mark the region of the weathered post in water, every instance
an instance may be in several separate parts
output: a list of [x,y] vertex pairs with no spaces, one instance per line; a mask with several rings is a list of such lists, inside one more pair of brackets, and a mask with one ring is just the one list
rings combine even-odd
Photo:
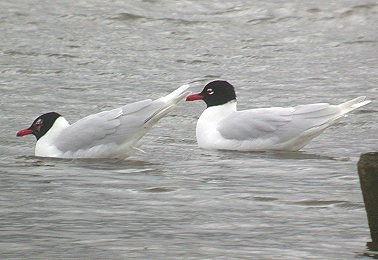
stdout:
[[372,242],[368,242],[367,244],[370,249],[377,250],[378,248],[378,152],[373,152],[371,153],[362,154],[358,163],[358,171],[363,198],[365,205],[366,212],[372,240]]

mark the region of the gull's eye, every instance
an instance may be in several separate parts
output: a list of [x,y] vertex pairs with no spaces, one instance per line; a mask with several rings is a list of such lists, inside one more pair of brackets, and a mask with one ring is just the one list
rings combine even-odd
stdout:
[[208,95],[210,95],[214,94],[214,93],[213,89],[210,88],[206,90]]
[[41,125],[42,127],[42,119],[37,120],[34,124],[34,128],[38,131],[40,131]]

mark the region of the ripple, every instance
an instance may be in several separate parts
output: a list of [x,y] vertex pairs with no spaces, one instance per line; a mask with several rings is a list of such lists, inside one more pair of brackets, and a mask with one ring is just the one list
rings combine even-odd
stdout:
[[253,200],[265,202],[270,201],[275,201],[279,199],[272,197],[256,196],[252,198],[255,199]]
[[9,51],[4,51],[4,54],[14,56],[34,56],[32,57],[40,56],[44,56],[60,58],[78,58],[78,56],[70,54],[64,53],[63,54],[59,53],[40,53],[31,51],[13,50],[7,50]]
[[377,42],[378,41],[368,40],[358,40],[354,41],[349,41],[343,42],[340,44],[349,45],[364,44],[376,44]]
[[247,21],[247,23],[254,24],[258,24],[267,23],[271,22],[274,18],[275,17],[261,17],[263,18],[258,18],[252,19]]
[[364,114],[373,114],[378,113],[378,110],[370,109],[361,109],[356,111],[353,113]]
[[69,54],[63,54],[55,53],[46,54],[50,57],[52,57],[61,58],[59,59],[64,58],[78,58],[78,56]]
[[365,204],[361,202],[362,203],[350,202],[342,202],[344,203],[339,203],[335,205],[340,208],[351,209],[362,209],[366,206],[363,205]]
[[144,190],[145,192],[158,193],[162,193],[175,191],[176,189],[165,187],[151,187],[153,188],[148,188]]
[[208,61],[201,60],[197,59],[193,60],[187,60],[179,59],[175,61],[178,63],[191,64],[195,64],[208,63]]
[[14,56],[37,56],[42,54],[36,53],[38,52],[26,51],[10,50],[6,51],[4,51],[4,54]]
[[110,18],[111,20],[124,21],[131,21],[140,19],[147,18],[147,17],[140,15],[129,13],[120,13],[118,14],[114,17]]
[[374,9],[377,5],[378,4],[369,3],[371,4],[367,3],[369,4],[363,4],[354,6],[351,8],[341,13],[340,17],[347,17],[355,15],[359,13],[359,12],[370,11]]
[[317,13],[321,12],[321,9],[317,8],[311,8],[306,10],[308,11],[306,12],[313,13]]
[[172,22],[174,23],[181,24],[185,25],[196,24],[213,23],[212,22],[204,20],[190,20],[179,18],[173,18],[167,17],[169,18],[162,18],[156,19],[156,20]]
[[321,207],[334,205],[341,204],[345,204],[350,202],[339,200],[307,200],[307,199],[305,200],[297,201],[289,203],[289,204],[294,205],[308,206],[315,207]]

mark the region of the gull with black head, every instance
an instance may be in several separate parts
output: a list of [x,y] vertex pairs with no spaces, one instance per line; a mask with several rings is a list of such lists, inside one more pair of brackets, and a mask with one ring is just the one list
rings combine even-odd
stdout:
[[37,140],[35,148],[35,155],[43,157],[74,158],[117,158],[121,159],[125,158],[136,149],[137,142],[147,133],[150,128],[175,107],[178,102],[186,97],[191,92],[187,91],[190,85],[184,85],[165,96],[155,100],[149,99],[129,104],[109,111],[105,111],[85,117],[70,125],[65,118],[58,113],[54,112],[50,112],[42,115],[35,119],[31,126],[18,132],[16,136],[34,135]]
[[198,119],[196,129],[196,136],[198,145],[202,148],[247,151],[256,151],[279,150],[296,151],[302,148],[314,138],[321,134],[325,129],[344,117],[347,113],[352,111],[371,102],[362,96],[338,105],[331,105],[327,103],[321,103],[301,105],[290,107],[281,107],[261,108],[238,111],[235,91],[233,86],[228,81],[216,80],[207,84],[200,93],[188,95],[186,101],[202,100],[206,103],[207,107]]

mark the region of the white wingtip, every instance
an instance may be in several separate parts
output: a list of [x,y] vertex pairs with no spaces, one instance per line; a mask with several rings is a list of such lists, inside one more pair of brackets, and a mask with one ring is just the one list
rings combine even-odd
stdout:
[[166,102],[174,101],[174,103],[178,102],[179,101],[185,97],[191,92],[186,90],[191,86],[188,84],[186,84],[181,86],[169,94],[165,96],[160,98],[161,101]]
[[151,115],[145,120],[145,127],[148,121],[150,126],[151,125],[156,122],[174,108],[177,103],[191,93],[191,92],[186,90],[191,86],[187,84],[178,88],[169,94],[156,100],[159,105],[159,108]]
[[365,101],[355,104],[354,103],[351,107],[354,109],[361,107],[368,104],[372,102],[371,100],[365,100]]
[[365,100],[366,97],[365,96],[361,96],[356,98],[341,104],[338,107],[342,110],[344,114],[356,109],[365,105],[369,104],[372,101],[370,100]]

